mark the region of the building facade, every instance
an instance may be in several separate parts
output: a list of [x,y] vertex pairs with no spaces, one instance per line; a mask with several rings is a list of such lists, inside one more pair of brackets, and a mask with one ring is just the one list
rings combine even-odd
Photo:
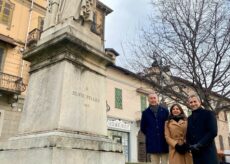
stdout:
[[111,66],[107,68],[107,113],[108,121],[107,119],[108,132],[108,136],[116,142],[121,143],[124,149],[124,153],[126,157],[126,161],[134,162],[138,162],[138,136],[140,128],[139,126],[139,122],[141,115],[141,111],[147,107],[147,95],[153,91],[152,86],[140,79],[134,74],[120,67],[116,66]]
[[[126,69],[114,65],[107,68],[107,112],[108,119],[107,123],[108,129],[108,136],[116,142],[118,142],[122,144],[124,148],[124,152],[126,157],[126,161],[133,162],[144,162],[149,161],[149,157],[145,152],[145,140],[144,136],[140,131],[140,126],[141,112],[148,106],[147,97],[149,93],[154,92],[154,86],[151,85],[151,83],[141,78],[135,74]],[[218,152],[225,150],[230,150],[230,138],[228,124],[228,113],[225,111],[221,111],[217,117],[218,130],[218,134],[215,139],[216,145]],[[166,104],[169,108],[175,102],[164,96]],[[185,106],[182,107],[187,115],[191,115],[191,111]],[[163,97],[160,93],[160,99]],[[192,92],[192,90],[189,91]]]
[[26,87],[28,83],[29,75],[29,71],[30,63],[22,59],[22,54],[27,47],[28,40],[29,36],[29,32],[37,28],[42,28],[42,21],[44,17],[45,12],[46,0],[0,0],[0,140],[4,140],[8,139],[12,135],[16,134],[21,113],[23,107],[24,97],[26,93]]
[[[47,0],[0,0],[0,141],[8,139],[10,136],[14,136],[17,132],[18,125],[20,120],[21,112],[23,109],[24,96],[26,95],[26,87],[28,83],[30,63],[22,59],[22,55],[25,50],[36,45],[42,31],[44,17],[46,12]],[[107,96],[106,106],[107,112],[107,117],[108,137],[117,142],[123,145],[126,161],[133,162],[143,162],[147,160],[145,149],[144,137],[140,131],[140,126],[141,112],[148,106],[147,97],[148,94],[154,91],[153,87],[149,82],[142,79],[140,77],[126,69],[113,65],[112,65],[107,67]],[[228,121],[226,116],[226,112],[220,112],[218,119],[218,137],[216,138],[217,150],[224,150],[229,149],[230,142],[228,126],[227,125]],[[97,4],[97,9],[94,17],[94,21],[91,30],[101,37],[101,39],[104,43],[104,27],[105,15],[113,11],[98,1]],[[108,50],[104,50],[111,55],[115,59],[118,54],[112,49]]]

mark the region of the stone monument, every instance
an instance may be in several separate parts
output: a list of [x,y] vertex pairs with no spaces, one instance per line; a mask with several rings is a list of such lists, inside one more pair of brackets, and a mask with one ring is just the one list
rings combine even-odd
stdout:
[[112,57],[107,55],[104,50],[104,44],[99,36],[94,33],[90,29],[98,2],[105,12],[111,12],[111,9],[96,0],[49,0],[49,5],[45,20],[45,26],[40,40],[35,48],[31,49],[24,54],[24,59],[31,61],[31,66],[30,79],[25,103],[19,128],[18,135],[11,138],[6,142],[0,144],[0,163],[3,164],[99,164],[125,164],[125,159],[122,150],[122,146],[113,142],[107,137],[106,116],[106,78],[106,65],[114,61]]

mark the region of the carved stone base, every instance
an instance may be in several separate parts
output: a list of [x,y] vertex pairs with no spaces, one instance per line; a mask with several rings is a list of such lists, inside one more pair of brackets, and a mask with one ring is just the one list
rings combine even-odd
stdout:
[[60,132],[54,132],[56,131],[40,134],[36,134],[11,138],[8,142],[2,143],[0,145],[0,158],[1,164],[65,164],[121,164],[125,163],[124,155],[122,153],[122,146],[112,142],[112,141],[105,137],[88,135],[70,133]]

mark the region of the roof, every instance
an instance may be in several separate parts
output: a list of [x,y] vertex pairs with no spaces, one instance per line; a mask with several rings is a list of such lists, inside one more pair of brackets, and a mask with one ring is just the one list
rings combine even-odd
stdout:
[[97,7],[103,10],[104,12],[105,10],[106,15],[110,14],[113,10],[98,0],[97,3]]
[[[183,83],[189,86],[195,87],[195,85],[191,82],[185,79],[179,78],[181,77],[173,76],[172,75],[173,80],[175,80],[179,82]],[[223,96],[215,92],[211,91],[211,94],[217,97],[220,97],[227,101],[230,101],[230,98],[226,97]]]
[[119,53],[112,48],[105,48],[105,52],[110,52],[114,54],[115,56],[119,56]]
[[[111,67],[120,71],[127,75],[133,76],[133,77],[146,82],[150,84],[153,84],[151,80],[146,79],[145,77],[141,76],[140,75],[130,71],[131,70],[128,70],[122,67],[117,66],[113,64],[108,66]],[[191,82],[187,80],[183,79],[179,77],[173,76],[170,77],[174,78],[172,79],[177,81],[183,83],[189,86],[193,86],[194,88],[194,84]],[[226,97],[223,96],[215,92],[211,91],[211,94],[217,97],[220,97],[225,99],[223,100],[230,101],[230,98]]]
[[122,72],[127,75],[129,75],[133,77],[143,81],[147,83],[152,84],[152,81],[151,81],[147,79],[142,76],[140,76],[140,75],[133,72],[129,70],[119,66],[116,66],[115,64],[111,64],[107,66],[110,67]]

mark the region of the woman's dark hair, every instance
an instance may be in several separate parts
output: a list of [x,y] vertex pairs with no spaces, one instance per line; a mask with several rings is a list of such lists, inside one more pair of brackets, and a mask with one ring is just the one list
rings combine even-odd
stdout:
[[172,110],[176,105],[179,109],[181,113],[180,116],[181,116],[185,119],[187,119],[187,118],[182,108],[179,104],[173,104],[170,109],[169,120],[173,117]]

